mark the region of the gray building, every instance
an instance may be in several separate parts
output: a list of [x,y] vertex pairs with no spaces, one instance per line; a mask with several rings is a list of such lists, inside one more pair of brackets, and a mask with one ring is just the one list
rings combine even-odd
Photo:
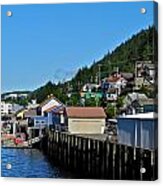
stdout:
[[153,112],[149,112],[151,113],[144,113],[132,115],[119,116],[117,119],[118,119],[117,133],[118,133],[118,142],[121,144],[123,144],[135,147],[140,147],[146,149],[156,149],[158,145],[157,136],[158,138],[158,121],[157,114]]

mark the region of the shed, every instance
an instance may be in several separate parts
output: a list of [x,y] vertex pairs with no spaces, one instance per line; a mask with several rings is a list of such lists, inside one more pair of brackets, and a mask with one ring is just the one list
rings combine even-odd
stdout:
[[68,124],[68,130],[70,133],[83,134],[103,134],[104,132],[106,115],[103,108],[101,107],[67,107],[65,111],[67,126]]

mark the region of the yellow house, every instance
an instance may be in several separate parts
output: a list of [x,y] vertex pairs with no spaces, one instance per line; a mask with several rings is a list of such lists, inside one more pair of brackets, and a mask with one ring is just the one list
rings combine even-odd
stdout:
[[24,113],[28,110],[26,109],[23,109],[19,110],[16,114],[16,118],[23,119],[24,119]]

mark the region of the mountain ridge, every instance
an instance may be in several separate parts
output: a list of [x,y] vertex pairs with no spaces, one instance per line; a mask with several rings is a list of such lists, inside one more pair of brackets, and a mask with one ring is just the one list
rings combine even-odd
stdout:
[[137,33],[132,35],[129,39],[124,41],[119,45],[111,52],[108,51],[108,53],[104,55],[104,57],[97,61],[93,61],[92,65],[80,67],[79,69],[72,79],[64,82],[59,82],[56,84],[51,82],[51,81],[29,93],[29,100],[33,99],[37,99],[38,103],[39,103],[46,99],[48,95],[52,94],[62,101],[64,103],[69,99],[67,93],[71,92],[71,94],[76,94],[75,100],[79,99],[79,92],[82,86],[86,83],[98,83],[100,79],[106,77],[110,74],[117,68],[123,72],[129,72],[134,73],[134,65],[137,60],[144,61],[148,60],[152,61],[157,62],[157,57],[158,45],[157,41],[158,35],[157,30],[154,26],[149,26],[147,29],[143,29]]

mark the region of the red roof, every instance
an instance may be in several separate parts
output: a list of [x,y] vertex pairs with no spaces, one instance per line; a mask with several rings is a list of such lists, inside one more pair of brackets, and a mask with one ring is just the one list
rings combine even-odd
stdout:
[[70,118],[106,118],[106,115],[103,108],[101,107],[67,107],[66,110],[67,116]]
[[125,80],[124,77],[123,77],[119,74],[117,75],[112,75],[109,77],[107,79],[108,82],[112,82],[115,83],[120,80]]
[[120,80],[121,78],[122,77],[117,77],[111,76],[106,80],[109,82],[116,82]]

